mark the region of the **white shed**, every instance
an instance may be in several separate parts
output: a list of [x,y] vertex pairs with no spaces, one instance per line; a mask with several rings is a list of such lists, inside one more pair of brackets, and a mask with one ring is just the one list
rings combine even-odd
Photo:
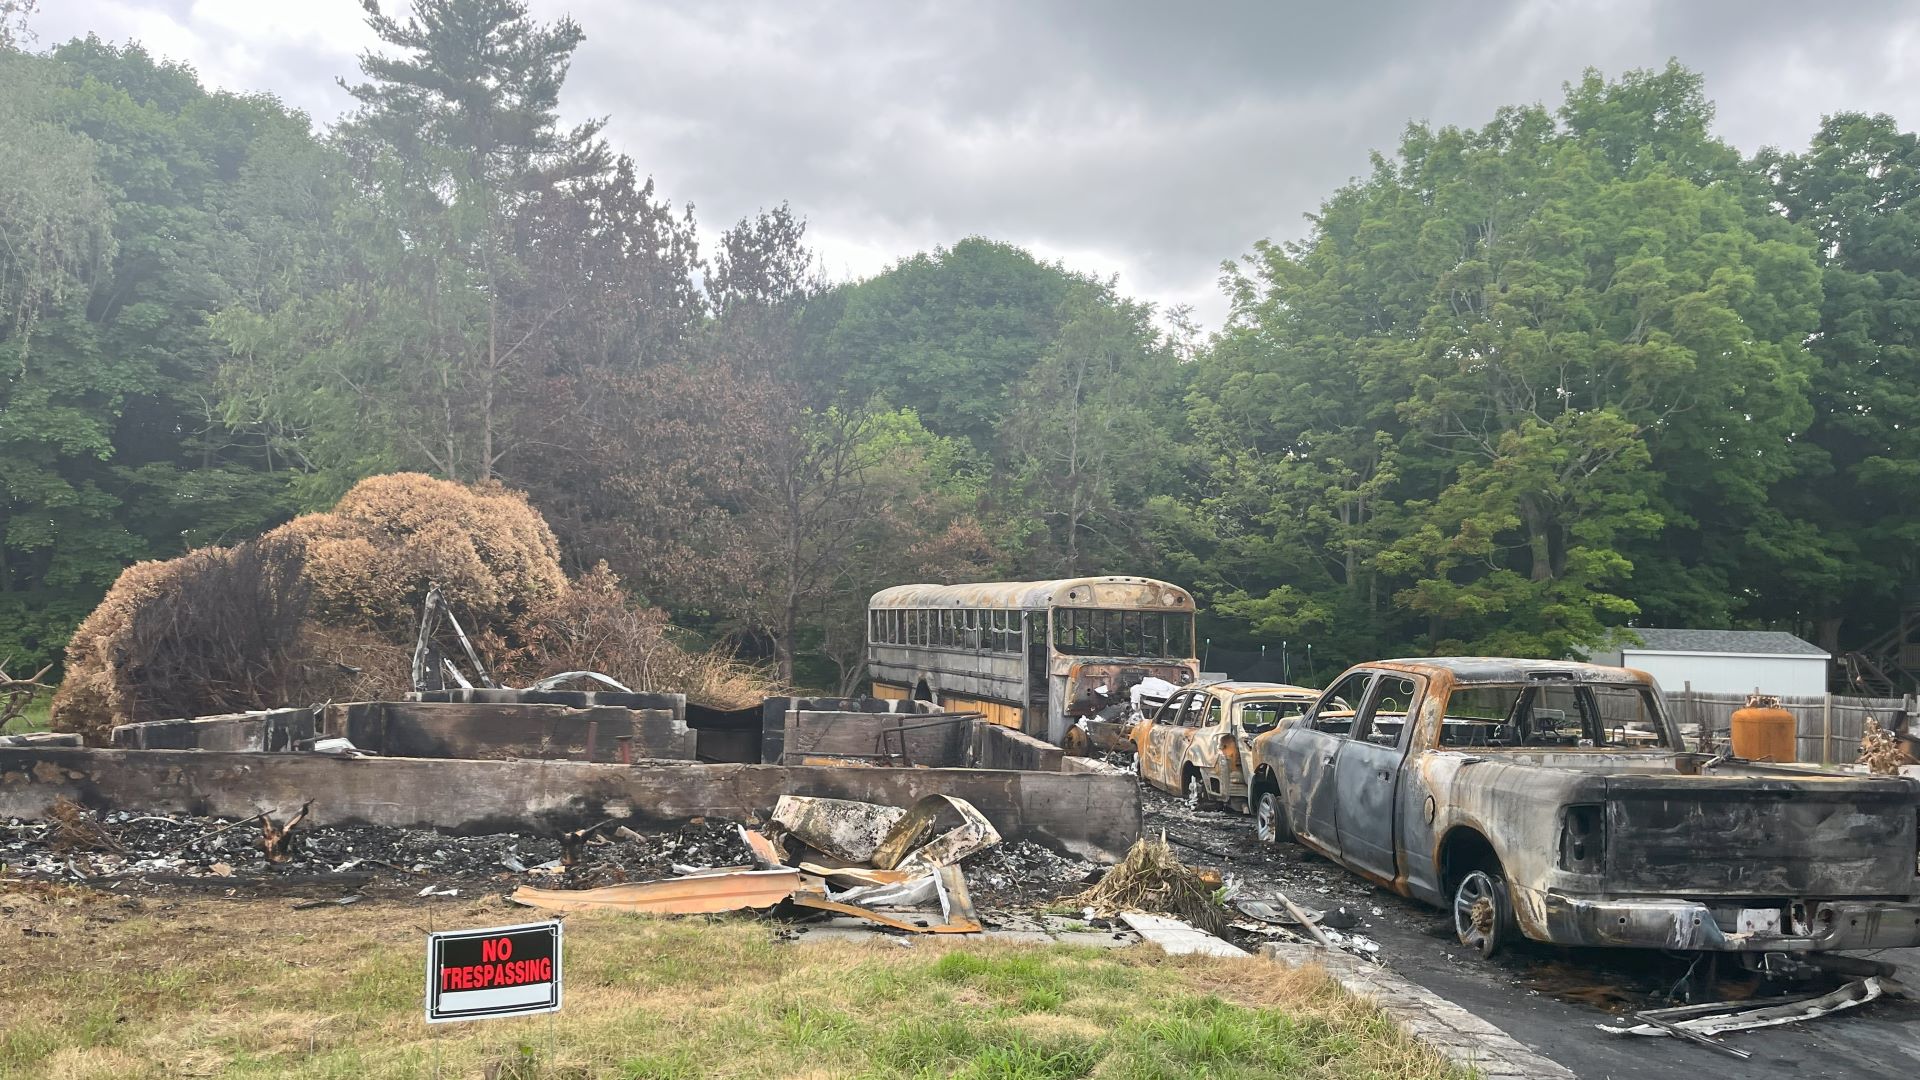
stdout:
[[1715,630],[1632,628],[1642,643],[1591,656],[1592,662],[1625,666],[1649,672],[1666,691],[1677,691],[1689,683],[1694,691],[1733,693],[1761,693],[1784,696],[1819,696],[1827,691],[1831,654],[1792,634],[1778,631]]

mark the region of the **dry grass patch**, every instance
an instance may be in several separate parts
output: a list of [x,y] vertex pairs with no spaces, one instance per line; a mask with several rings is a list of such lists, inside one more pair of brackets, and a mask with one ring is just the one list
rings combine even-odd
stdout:
[[0,1018],[0,1075],[30,1077],[446,1077],[542,1078],[847,1077],[1166,1078],[1195,1076],[1416,1077],[1449,1075],[1439,1058],[1404,1041],[1380,1016],[1312,973],[1293,973],[1261,961],[1170,960],[1148,949],[1037,948],[955,941],[788,944],[767,924],[747,919],[671,920],[594,913],[568,919],[565,1010],[559,1016],[427,1027],[420,1015],[425,930],[517,922],[528,914],[491,898],[427,907],[371,900],[348,908],[293,912],[289,900],[127,899],[78,889],[0,890],[0,929],[17,947],[0,980],[6,1001],[34,1003]]

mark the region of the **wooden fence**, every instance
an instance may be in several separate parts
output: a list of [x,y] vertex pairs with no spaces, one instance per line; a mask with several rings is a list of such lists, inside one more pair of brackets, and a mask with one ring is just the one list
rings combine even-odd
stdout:
[[[1866,719],[1873,717],[1884,727],[1890,726],[1893,713],[1902,709],[1913,711],[1918,703],[1912,698],[1866,698],[1828,694],[1813,696],[1780,696],[1780,706],[1796,714],[1799,761],[1829,764],[1850,764],[1855,762]],[[1704,728],[1716,746],[1724,746],[1729,736],[1732,713],[1745,705],[1747,694],[1695,691],[1688,685],[1666,692],[1667,711],[1685,729]]]

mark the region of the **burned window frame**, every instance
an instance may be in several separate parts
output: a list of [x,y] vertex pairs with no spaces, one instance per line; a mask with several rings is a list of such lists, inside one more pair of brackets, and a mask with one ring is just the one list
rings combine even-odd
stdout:
[[[1608,751],[1641,750],[1668,752],[1679,748],[1669,742],[1669,724],[1657,693],[1649,686],[1631,683],[1571,680],[1504,680],[1453,685],[1443,705],[1435,746],[1451,750],[1595,750]],[[1571,745],[1561,741],[1535,741],[1539,729],[1520,723],[1519,713],[1525,712],[1529,721],[1538,695],[1553,690],[1573,692],[1583,734]],[[1638,697],[1643,719],[1655,735],[1653,742],[1612,741],[1612,732],[1627,730],[1626,721],[1609,727],[1599,695],[1604,692]],[[1456,715],[1456,698],[1478,692],[1504,692],[1512,694],[1505,719],[1495,725],[1492,717]],[[1515,741],[1488,739],[1474,741],[1449,738],[1450,732],[1462,729],[1461,721],[1480,720],[1496,731],[1515,728]]]
[[[1309,709],[1305,718],[1306,725],[1317,733],[1344,740],[1352,737],[1354,726],[1359,717],[1360,707],[1371,692],[1378,673],[1364,669],[1346,673],[1323,693]],[[1353,716],[1346,718],[1347,731],[1331,731],[1321,725],[1324,712],[1351,712]],[[1341,692],[1348,683],[1356,680],[1360,682],[1359,692],[1350,698]]]
[[1190,660],[1193,635],[1191,612],[1148,609],[1056,606],[1052,609],[1053,625],[1050,641],[1052,650],[1062,655],[1154,660]]
[[[1295,697],[1255,697],[1236,701],[1234,705],[1234,730],[1241,733],[1260,734],[1276,729],[1282,722],[1300,719],[1314,706],[1314,699]],[[1269,709],[1276,714],[1273,723],[1262,726],[1249,726],[1245,719],[1247,711],[1264,712]]]

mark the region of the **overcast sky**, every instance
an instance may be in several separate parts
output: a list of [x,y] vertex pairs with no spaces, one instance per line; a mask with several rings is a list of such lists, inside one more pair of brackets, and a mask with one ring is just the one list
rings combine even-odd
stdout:
[[[677,204],[692,202],[706,232],[785,199],[811,222],[810,236],[837,276],[871,275],[901,256],[976,233],[1016,242],[1084,271],[1119,275],[1124,291],[1163,304],[1190,303],[1209,326],[1223,316],[1216,269],[1260,238],[1296,239],[1321,198],[1366,167],[1369,150],[1391,148],[1408,119],[1478,126],[1498,104],[1560,100],[1560,85],[1591,65],[1611,74],[1676,58],[1704,74],[1722,135],[1742,149],[1803,146],[1823,114],[1844,110],[1890,112],[1909,130],[1920,121],[1920,1],[1788,3],[1783,0],[1534,0],[1530,2],[1232,3],[1038,2],[652,2],[648,0],[532,0],[541,18],[571,14],[587,32],[562,101],[570,117],[609,116],[608,136]],[[214,87],[270,91],[325,123],[349,103],[333,78],[356,73],[355,56],[372,43],[355,0],[45,0],[34,25],[44,46],[90,31],[190,63]]]

